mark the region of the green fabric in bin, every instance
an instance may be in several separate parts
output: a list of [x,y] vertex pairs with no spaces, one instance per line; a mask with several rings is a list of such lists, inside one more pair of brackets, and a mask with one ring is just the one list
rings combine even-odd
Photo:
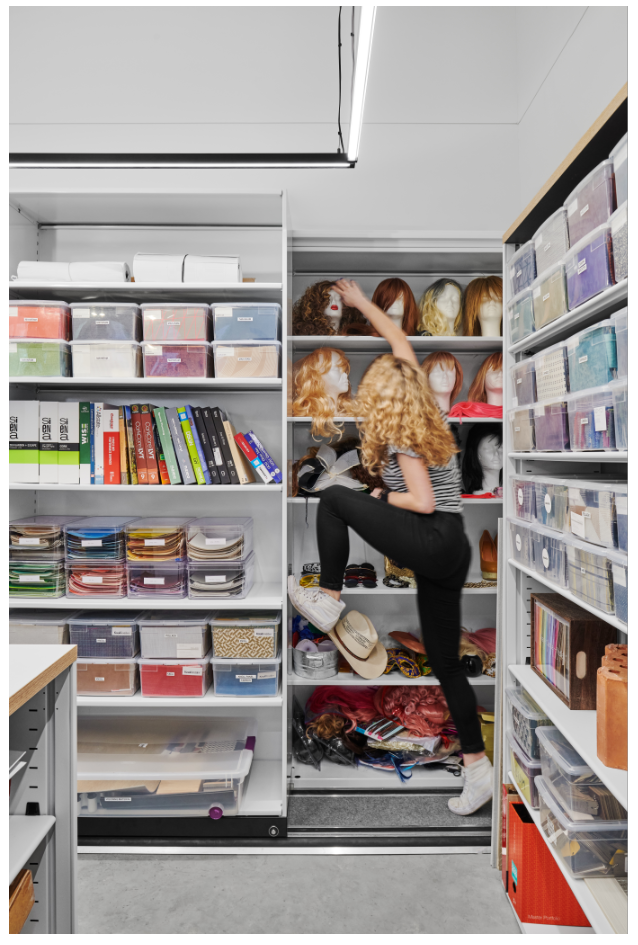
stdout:
[[40,341],[9,341],[9,376],[14,377],[28,376],[39,377],[68,377],[72,376],[71,363],[71,348],[66,342]]

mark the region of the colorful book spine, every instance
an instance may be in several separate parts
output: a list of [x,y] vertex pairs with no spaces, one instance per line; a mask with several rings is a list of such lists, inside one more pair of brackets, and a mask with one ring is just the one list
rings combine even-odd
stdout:
[[134,445],[138,479],[140,485],[148,485],[148,477],[145,452],[140,409],[139,405],[133,404],[131,408]]
[[58,402],[41,401],[39,413],[40,422],[39,437],[39,449],[40,483],[51,484],[58,484]]
[[186,485],[195,485],[196,481],[190,460],[183,432],[176,407],[166,408],[166,415],[169,426],[170,433],[183,482]]
[[196,425],[191,406],[186,404],[184,408],[187,414],[194,441],[199,457],[203,475],[206,485],[211,485],[212,483],[207,461]]
[[105,406],[103,412],[103,442],[104,464],[104,485],[121,485],[120,474],[119,415],[119,409]]
[[244,457],[242,452],[237,445],[234,439],[236,432],[232,424],[222,411],[222,421],[237,473],[240,485],[245,485],[254,482],[255,478],[253,468]]
[[80,441],[80,450],[79,485],[91,485],[91,479],[91,406],[89,402],[80,402],[79,407]]
[[79,419],[79,402],[58,402],[58,483],[63,484],[80,484],[80,442]]
[[119,433],[120,455],[120,481],[122,485],[128,485],[130,481],[128,458],[126,426],[124,407],[120,405],[119,410]]
[[91,461],[91,485],[95,485],[95,403],[90,403],[90,439]]
[[158,407],[153,409],[153,415],[157,428],[162,448],[171,485],[178,485],[182,483],[178,464],[170,432],[166,411],[165,407]]
[[126,435],[128,459],[129,472],[131,484],[138,485],[138,480],[132,420],[131,407],[125,405],[124,408],[125,415]]
[[206,483],[199,458],[187,413],[184,407],[177,407],[177,413],[182,429],[188,453],[196,480],[198,485],[205,485]]
[[212,408],[211,413],[213,420],[215,429],[222,454],[227,469],[230,485],[240,485],[240,480],[233,455],[230,448],[223,422],[222,411],[218,408]]
[[171,483],[166,461],[153,410],[151,407],[151,417],[159,474],[161,485],[170,485]]
[[10,406],[9,469],[9,481],[13,483],[39,483],[39,471],[40,405],[38,401],[32,401],[11,401]]
[[253,449],[246,439],[244,435],[240,433],[236,433],[233,438],[246,459],[257,473],[262,480],[266,483],[273,481],[273,478]]
[[220,485],[220,480],[208,435],[202,413],[202,407],[193,406],[191,409],[199,438],[204,454],[206,466],[210,476],[211,484],[216,485]]
[[140,412],[144,450],[146,459],[147,477],[147,485],[160,485],[160,478],[154,439],[151,414],[148,403],[140,406]]
[[201,411],[212,452],[213,457],[221,485],[230,484],[230,478],[221,449],[219,440],[212,414],[211,408],[205,407]]
[[95,430],[94,434],[95,452],[95,485],[104,485],[104,439],[103,435],[104,431],[103,423],[104,403],[95,403]]
[[257,454],[270,473],[275,483],[282,483],[283,479],[281,471],[265,448],[261,442],[256,436],[253,431],[245,434],[246,439],[253,449]]

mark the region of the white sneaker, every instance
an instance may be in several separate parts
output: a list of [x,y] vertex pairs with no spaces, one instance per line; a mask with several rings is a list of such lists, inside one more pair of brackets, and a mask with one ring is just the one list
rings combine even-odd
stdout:
[[298,612],[308,619],[315,627],[325,633],[331,631],[336,624],[345,606],[344,602],[336,600],[319,587],[301,587],[294,576],[290,575],[288,579],[288,594],[291,602]]
[[448,806],[451,811],[459,815],[466,816],[472,814],[491,799],[493,792],[493,769],[490,759],[486,756],[467,767],[461,769],[464,782],[464,787],[460,796],[449,799]]

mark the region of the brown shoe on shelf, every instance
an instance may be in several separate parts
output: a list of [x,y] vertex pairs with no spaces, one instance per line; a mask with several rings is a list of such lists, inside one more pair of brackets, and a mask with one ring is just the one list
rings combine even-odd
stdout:
[[497,578],[497,546],[496,539],[493,539],[488,531],[484,530],[479,542],[481,575],[483,579],[489,581],[495,581]]

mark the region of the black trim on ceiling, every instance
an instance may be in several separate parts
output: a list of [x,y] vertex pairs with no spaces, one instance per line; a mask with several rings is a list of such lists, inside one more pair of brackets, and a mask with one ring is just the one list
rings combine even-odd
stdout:
[[345,153],[232,153],[224,154],[188,153],[49,153],[18,152],[9,154],[9,167],[94,168],[183,168],[190,167],[206,169],[245,167],[270,167],[275,168],[283,166],[353,168],[356,162],[350,161]]

